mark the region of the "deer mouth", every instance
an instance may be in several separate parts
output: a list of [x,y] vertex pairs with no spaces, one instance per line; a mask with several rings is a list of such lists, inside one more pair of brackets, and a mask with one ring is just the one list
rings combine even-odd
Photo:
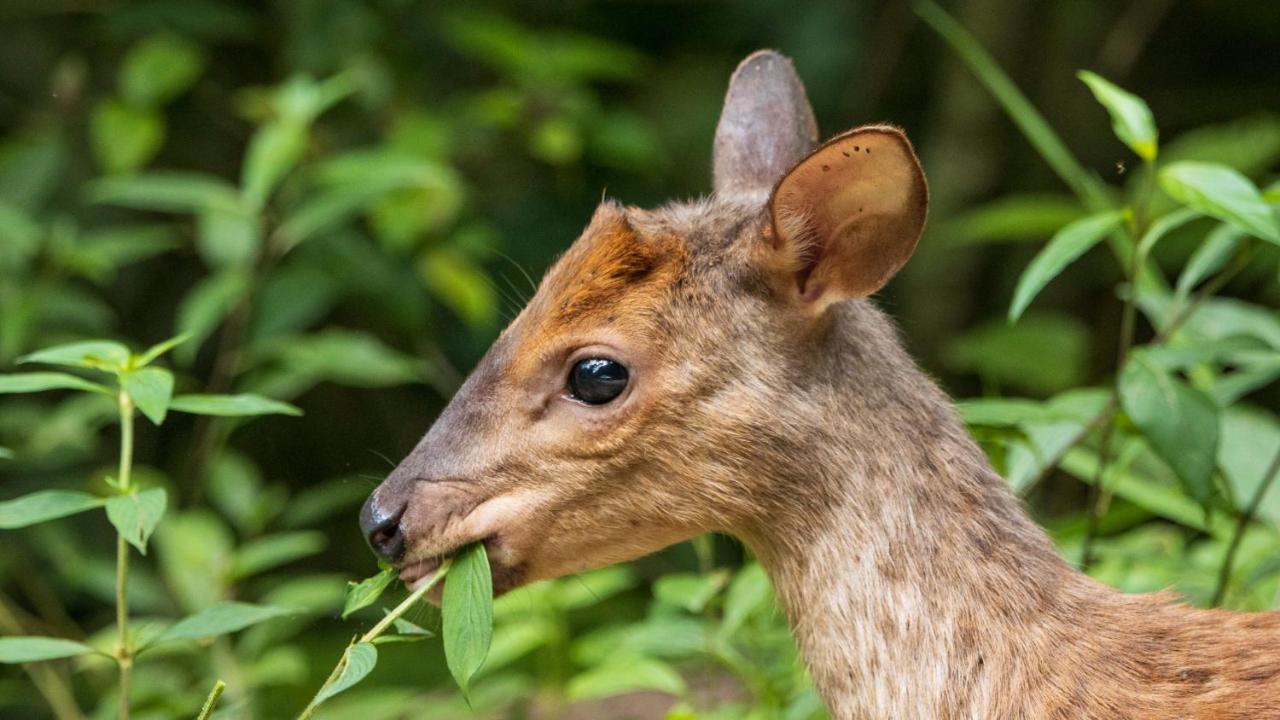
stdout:
[[[459,544],[445,552],[403,562],[400,568],[399,577],[411,591],[416,590],[429,581],[444,561],[453,558],[465,547],[475,542],[483,543],[489,560],[495,597],[504,593],[520,585],[524,573],[521,564],[510,565],[503,561],[504,547],[500,537],[496,534],[484,538]],[[444,583],[442,582],[427,593],[427,598],[436,604],[440,602]]]

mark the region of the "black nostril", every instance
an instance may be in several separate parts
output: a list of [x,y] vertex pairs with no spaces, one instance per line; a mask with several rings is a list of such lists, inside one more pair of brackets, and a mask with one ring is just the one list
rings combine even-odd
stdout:
[[403,504],[390,513],[378,503],[376,492],[365,503],[360,514],[360,526],[372,550],[382,559],[388,562],[393,562],[399,559],[404,551],[404,541],[400,523],[404,509]]

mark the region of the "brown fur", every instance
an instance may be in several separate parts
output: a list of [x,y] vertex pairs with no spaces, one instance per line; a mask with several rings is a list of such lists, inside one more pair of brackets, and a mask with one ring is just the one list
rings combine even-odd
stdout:
[[[709,200],[645,210],[606,203],[494,346],[422,441],[376,492],[370,502],[403,510],[407,572],[470,541],[486,540],[498,590],[633,558],[709,530],[733,533],[749,545],[767,567],[817,686],[836,718],[1280,718],[1280,614],[1243,615],[1187,608],[1168,596],[1126,596],[1069,568],[988,464],[943,394],[908,358],[891,322],[865,298],[887,277],[868,280],[861,263],[883,262],[894,270],[917,239],[899,217],[861,233],[837,233],[847,219],[822,224],[819,242],[867,242],[886,249],[869,258],[850,246],[810,258],[795,237],[774,227],[787,202],[769,194],[779,157],[753,164],[733,138],[751,138],[768,147],[772,123],[799,122],[771,152],[793,152],[807,115],[770,102],[794,102],[798,91],[785,59],[755,55],[752,91],[766,94],[748,107],[772,111],[731,118],[732,137],[716,143],[732,156],[716,165],[718,194]],[[632,379],[623,395],[608,405],[588,407],[566,396],[565,378],[575,360],[604,355],[628,365]],[[797,274],[805,266],[833,280],[813,294]]]

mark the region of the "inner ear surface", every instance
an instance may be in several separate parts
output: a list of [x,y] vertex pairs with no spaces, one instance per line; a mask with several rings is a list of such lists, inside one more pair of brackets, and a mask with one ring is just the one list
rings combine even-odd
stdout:
[[922,231],[927,210],[927,190],[924,177],[911,146],[900,130],[883,125],[852,130],[831,140],[795,166],[777,185],[771,203],[776,247],[791,257],[797,286],[803,300],[813,302],[826,295],[832,300],[870,295],[883,286],[910,257]]

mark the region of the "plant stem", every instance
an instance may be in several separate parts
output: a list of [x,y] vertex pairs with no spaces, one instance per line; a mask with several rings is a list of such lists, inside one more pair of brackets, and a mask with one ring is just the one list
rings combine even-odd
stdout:
[[343,656],[309,703],[299,715],[297,720],[308,720],[322,701],[321,696],[325,689],[337,680],[346,664],[350,647],[357,644],[370,642],[377,638],[410,609],[429,591],[444,578],[452,563],[452,558],[446,558],[428,581],[416,589],[372,628],[344,650]]
[[[117,534],[116,605],[118,640],[115,655],[119,669],[119,705],[118,716],[120,720],[128,720],[133,654],[132,644],[129,636],[127,587],[129,560],[129,546],[123,535]],[[121,439],[118,476],[117,482],[122,493],[127,493],[131,488],[131,475],[134,445],[134,405],[129,395],[121,388],[118,399],[121,427]]]
[[1218,607],[1224,599],[1233,569],[1235,558],[1245,533],[1256,514],[1266,494],[1280,472],[1280,451],[1278,451],[1265,472],[1246,509],[1239,515],[1222,564],[1210,607]]
[[208,720],[212,714],[219,699],[226,686],[226,684],[220,678],[215,684],[208,696],[196,720]]

